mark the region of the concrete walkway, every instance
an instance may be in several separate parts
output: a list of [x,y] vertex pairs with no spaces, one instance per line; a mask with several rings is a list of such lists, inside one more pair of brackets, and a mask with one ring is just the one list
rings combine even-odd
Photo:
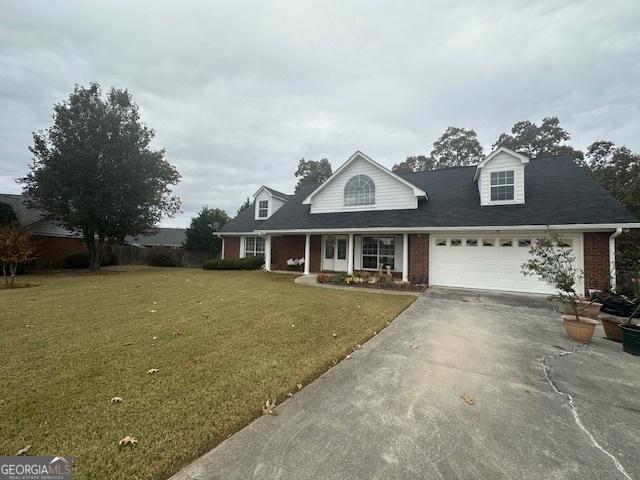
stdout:
[[[621,352],[621,346],[603,339],[600,328],[591,344],[568,355],[577,345],[566,338],[557,312],[541,297],[430,289],[383,331],[346,360],[277,408],[279,415],[262,417],[177,474],[174,480],[199,479],[283,479],[290,480],[319,479],[611,479],[640,478],[640,359]],[[460,397],[464,395],[475,404],[469,405]]]

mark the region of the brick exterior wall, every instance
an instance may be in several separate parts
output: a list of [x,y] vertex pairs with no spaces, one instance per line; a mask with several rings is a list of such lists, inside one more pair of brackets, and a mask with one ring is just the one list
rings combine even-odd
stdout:
[[240,252],[240,237],[234,237],[224,236],[224,259],[238,259]]
[[[271,238],[272,248],[272,261],[271,265],[273,270],[289,270],[293,269],[286,264],[287,260],[291,258],[304,258],[305,248],[305,235],[285,235],[283,236],[275,236]],[[300,270],[299,266],[296,270]]]
[[584,232],[584,279],[585,289],[601,289],[606,288],[609,284],[609,240],[610,232]]
[[322,239],[321,235],[311,235],[310,254],[311,259],[310,264],[310,272],[321,272],[321,249]]
[[409,234],[409,280],[413,283],[423,283],[428,284],[428,272],[429,250],[429,234]]
[[40,268],[59,268],[63,267],[65,257],[69,255],[87,252],[87,247],[83,240],[75,238],[53,237],[34,235],[32,238],[37,245],[38,251],[37,255],[36,266]]

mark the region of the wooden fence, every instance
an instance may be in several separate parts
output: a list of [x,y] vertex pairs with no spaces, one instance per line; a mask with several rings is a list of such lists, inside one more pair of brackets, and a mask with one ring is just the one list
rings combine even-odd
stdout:
[[125,245],[111,245],[110,252],[117,256],[119,264],[124,265],[149,264],[149,257],[160,254],[169,256],[177,263],[182,266],[195,267],[201,267],[204,262],[217,257],[212,254],[207,252],[188,251],[181,248],[159,247],[140,247]]

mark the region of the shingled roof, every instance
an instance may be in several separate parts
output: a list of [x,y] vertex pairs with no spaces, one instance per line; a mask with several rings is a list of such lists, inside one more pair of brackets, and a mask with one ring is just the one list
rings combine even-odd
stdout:
[[627,224],[639,221],[612,197],[591,175],[587,170],[576,165],[571,158],[564,156],[552,156],[532,159],[525,169],[525,204],[490,206],[481,206],[477,185],[473,180],[475,166],[401,174],[404,179],[429,193],[429,199],[420,200],[417,209],[394,210],[381,210],[311,214],[309,206],[301,203],[318,185],[304,187],[267,220],[255,220],[253,208],[247,209],[223,227],[222,233],[261,231],[273,231],[363,228],[385,227],[392,228],[408,227],[429,228],[498,226],[532,226],[586,224]]

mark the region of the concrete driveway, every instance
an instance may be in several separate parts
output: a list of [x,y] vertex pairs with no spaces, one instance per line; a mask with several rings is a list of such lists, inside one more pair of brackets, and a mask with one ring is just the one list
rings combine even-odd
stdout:
[[[347,359],[277,408],[279,416],[264,416],[177,474],[173,479],[283,479],[292,480],[315,479],[611,479],[640,478],[640,359],[623,353],[619,345],[605,340],[600,327],[591,345],[563,355],[578,345],[568,340],[553,306],[540,297],[432,288],[382,332]],[[476,402],[468,406],[460,396],[466,394]]]

